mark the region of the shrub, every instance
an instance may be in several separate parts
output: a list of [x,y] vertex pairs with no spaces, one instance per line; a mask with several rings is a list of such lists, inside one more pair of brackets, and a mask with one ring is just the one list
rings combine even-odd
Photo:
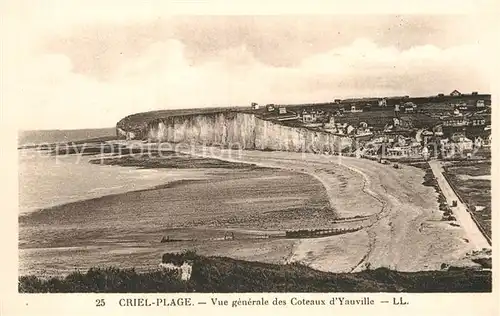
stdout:
[[133,269],[104,268],[91,268],[86,273],[74,272],[64,278],[41,279],[35,276],[23,276],[19,278],[19,293],[73,292],[82,293],[93,292],[134,293],[211,292],[395,292],[403,291],[412,292],[491,292],[491,271],[474,271],[463,269],[448,271],[399,272],[383,268],[366,270],[358,273],[330,273],[314,270],[300,263],[293,263],[286,265],[277,265],[258,262],[251,262],[220,257],[209,257],[197,256],[192,250],[179,254],[164,254],[169,258],[182,258],[194,261],[191,279],[187,281],[181,281],[175,271],[166,271],[160,270],[138,273]]

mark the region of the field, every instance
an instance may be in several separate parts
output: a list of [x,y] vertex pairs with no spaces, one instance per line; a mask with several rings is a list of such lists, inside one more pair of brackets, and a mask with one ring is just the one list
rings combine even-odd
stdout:
[[477,220],[487,233],[490,238],[491,236],[491,162],[455,162],[449,163],[444,167],[448,178],[455,189],[461,198],[467,204]]
[[[373,127],[376,129],[383,129],[386,124],[393,124],[393,117],[395,117],[394,110],[390,109],[385,111],[368,111],[360,113],[347,113],[342,117],[338,117],[338,122],[344,123],[348,123],[355,126],[359,125],[359,123],[364,122],[368,124],[368,126]],[[417,128],[422,128],[426,127],[431,126],[437,122],[437,120],[427,115],[419,113],[409,114],[400,113],[400,117],[401,119],[411,123],[412,127]]]
[[[393,124],[393,119],[395,116],[394,110],[392,109],[367,111],[358,113],[351,113],[347,112],[342,115],[344,116],[336,116],[334,120],[338,123],[346,123],[357,127],[361,122],[365,122],[376,130],[381,130],[388,124]],[[421,113],[406,114],[402,113],[398,116],[406,122],[410,122],[413,128],[423,128],[437,124],[437,119],[433,118],[428,115]],[[300,127],[304,125],[301,121],[285,121],[280,124],[295,127]],[[325,111],[329,111],[327,108]]]

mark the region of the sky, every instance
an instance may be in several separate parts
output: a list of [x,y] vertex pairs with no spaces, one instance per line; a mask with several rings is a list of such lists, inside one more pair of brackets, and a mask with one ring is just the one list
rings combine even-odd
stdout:
[[20,129],[66,129],[110,127],[126,115],[149,110],[222,106],[245,106],[252,102],[275,103],[327,102],[337,98],[369,96],[412,95],[416,96],[450,93],[454,88],[466,93],[471,91],[490,92],[484,27],[480,16],[472,14],[371,14],[241,16],[171,15],[166,8],[135,4],[119,6],[108,4],[91,5],[89,1],[51,1],[51,6],[38,1],[19,0],[2,9],[2,75],[3,104],[16,114],[16,121]]

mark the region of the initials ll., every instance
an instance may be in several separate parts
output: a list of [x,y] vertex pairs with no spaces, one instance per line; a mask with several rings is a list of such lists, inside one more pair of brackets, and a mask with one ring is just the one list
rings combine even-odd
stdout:
[[399,299],[395,297],[393,297],[393,305],[406,305],[410,304],[406,301],[404,301],[402,297],[399,297]]

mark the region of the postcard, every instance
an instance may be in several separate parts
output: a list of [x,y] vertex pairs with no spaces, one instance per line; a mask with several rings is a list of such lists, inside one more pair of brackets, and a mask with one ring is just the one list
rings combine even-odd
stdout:
[[10,128],[16,140],[2,164],[5,169],[6,222],[4,232],[13,242],[6,255],[13,269],[5,275],[12,287],[2,301],[4,315],[55,315],[72,313],[185,315],[193,313],[243,314],[322,313],[353,315],[371,313],[418,314],[495,315],[498,311],[493,279],[496,228],[493,207],[494,158],[493,125],[496,101],[494,86],[494,7],[465,1],[424,3],[421,8],[400,1],[394,8],[383,2],[327,3],[270,2],[270,8],[226,2],[114,1],[8,1],[3,12],[2,108],[6,112],[4,128]]

